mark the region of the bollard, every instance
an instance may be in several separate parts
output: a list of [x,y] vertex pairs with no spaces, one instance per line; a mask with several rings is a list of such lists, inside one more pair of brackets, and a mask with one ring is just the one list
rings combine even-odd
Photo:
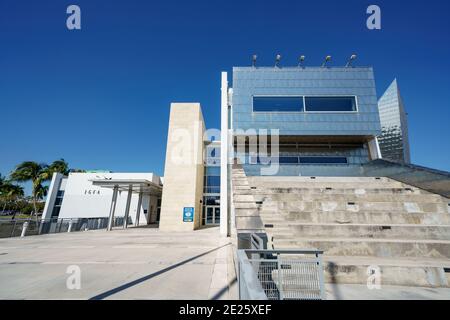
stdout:
[[73,222],[71,219],[69,222],[68,231],[66,231],[70,233],[72,228]]
[[22,228],[21,237],[25,237],[27,229],[28,229],[29,222],[24,222],[22,226]]

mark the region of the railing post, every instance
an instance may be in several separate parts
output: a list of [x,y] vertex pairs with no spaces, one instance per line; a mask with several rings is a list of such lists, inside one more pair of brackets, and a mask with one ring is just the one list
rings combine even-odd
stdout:
[[13,237],[14,235],[14,233],[17,222],[18,221],[14,220],[14,224],[11,232],[10,237]]
[[118,185],[114,186],[111,204],[109,217],[107,231],[111,231],[115,224],[114,222],[115,217],[114,216],[116,207],[118,190]]
[[27,221],[23,223],[22,228],[21,237],[25,237],[27,229],[28,229],[29,223],[28,221]]
[[142,202],[143,194],[142,192],[139,192],[138,198],[137,211],[135,225],[138,226],[139,226],[140,215]]
[[280,300],[284,300],[283,283],[283,277],[282,273],[281,260],[279,254],[277,258],[278,277],[279,284],[278,285]]
[[322,256],[320,253],[316,253],[316,256],[318,261],[319,279],[319,283],[321,299],[324,300],[326,299],[326,294],[324,284],[324,273],[322,260]]

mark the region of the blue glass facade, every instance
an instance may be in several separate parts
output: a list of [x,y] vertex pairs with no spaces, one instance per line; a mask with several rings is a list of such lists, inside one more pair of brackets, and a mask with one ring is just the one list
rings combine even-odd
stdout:
[[[234,134],[235,155],[244,165],[244,169],[248,175],[261,175],[261,168],[268,165],[255,156],[255,143],[260,148],[254,137],[263,134],[260,130],[266,130],[269,135],[277,128],[279,137],[277,159],[270,162],[280,164],[276,175],[359,175],[360,165],[369,161],[372,156],[369,149],[369,142],[381,133],[378,104],[372,67],[289,67],[285,68],[271,67],[234,67],[233,71],[232,112],[232,127]],[[272,153],[269,144],[268,153]]]
[[[233,72],[233,90],[232,109],[233,129],[280,129],[280,135],[344,135],[377,136],[381,132],[373,70],[369,67],[347,68],[323,68],[319,67],[303,68],[299,67],[277,68],[234,67]],[[333,96],[355,96],[358,110],[347,112],[253,112],[253,96],[316,96],[320,97]]]
[[378,103],[379,105],[380,118],[382,130],[382,134],[379,138],[381,152],[384,158],[394,161],[404,163],[410,163],[410,152],[408,132],[407,116],[398,86],[397,80],[395,79],[380,99]]

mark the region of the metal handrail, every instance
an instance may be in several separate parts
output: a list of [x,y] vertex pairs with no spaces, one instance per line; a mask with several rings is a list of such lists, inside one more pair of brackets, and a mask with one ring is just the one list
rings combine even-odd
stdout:
[[[308,299],[318,300],[325,299],[324,278],[324,273],[322,261],[323,250],[311,249],[239,249],[237,254],[239,269],[239,295],[240,299],[261,300]],[[305,259],[305,255],[310,255],[315,257]],[[298,255],[297,260],[295,257],[289,258],[289,255]],[[258,236],[252,233],[251,237]]]
[[272,254],[314,254],[319,255],[323,254],[324,250],[312,249],[245,249],[244,251],[247,253],[251,253]]
[[377,159],[362,165],[364,175],[371,177],[375,176],[380,177],[386,177],[427,191],[441,195],[447,198],[450,198],[450,173],[445,171],[438,170],[412,164],[407,164],[399,163],[383,159]]
[[[106,229],[108,219],[107,217],[83,218],[58,218],[36,219],[31,217],[27,219],[0,219],[0,238],[14,237],[19,236],[36,235],[52,233],[73,232],[91,230]],[[123,217],[116,217],[114,220],[114,225],[119,226],[123,225]]]

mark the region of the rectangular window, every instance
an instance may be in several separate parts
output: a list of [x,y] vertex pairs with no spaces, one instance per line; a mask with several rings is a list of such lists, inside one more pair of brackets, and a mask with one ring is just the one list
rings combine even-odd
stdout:
[[357,111],[356,104],[356,97],[310,97],[306,96],[305,99],[305,111],[310,112],[348,112]]
[[220,167],[207,166],[205,169],[206,169],[206,171],[205,175],[208,176],[220,176]]
[[205,187],[204,188],[204,193],[209,194],[216,194],[220,193],[220,186],[207,186]]
[[206,182],[207,186],[220,186],[220,176],[207,176],[207,178]]
[[274,158],[266,157],[252,157],[252,164],[272,164],[277,163],[282,165],[293,164],[347,164],[348,162],[346,157],[318,156],[282,156],[278,157],[272,157]]
[[300,164],[347,164],[347,158],[345,157],[321,157],[317,156],[315,157],[300,157]]
[[302,112],[304,108],[303,103],[303,97],[277,97],[273,96],[271,97],[253,97],[253,111],[256,112]]

